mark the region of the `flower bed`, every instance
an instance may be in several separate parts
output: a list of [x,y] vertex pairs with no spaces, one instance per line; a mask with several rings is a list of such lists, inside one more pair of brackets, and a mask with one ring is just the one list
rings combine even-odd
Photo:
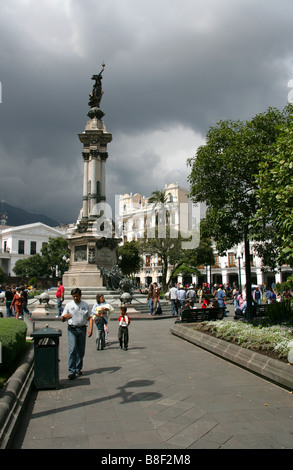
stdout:
[[292,329],[288,327],[280,325],[269,326],[269,327],[254,326],[248,323],[239,322],[233,321],[221,320],[219,321],[213,321],[194,324],[193,328],[202,332],[213,335],[218,338],[238,345],[242,347],[268,355],[271,357],[287,362],[287,358],[290,351],[293,347],[293,338]]

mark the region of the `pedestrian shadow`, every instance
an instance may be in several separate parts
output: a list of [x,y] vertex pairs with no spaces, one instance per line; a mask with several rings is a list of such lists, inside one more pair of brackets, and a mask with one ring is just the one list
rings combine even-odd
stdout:
[[114,373],[121,369],[121,367],[103,367],[105,368],[101,368],[92,370],[85,371],[83,372],[83,376],[94,375],[92,374],[101,373],[106,373],[104,372]]
[[76,380],[63,379],[59,380],[59,385],[58,390],[62,390],[71,388],[75,388],[79,386],[89,386],[91,382],[90,383],[90,379],[91,378],[81,377]]
[[107,373],[107,372],[111,374],[117,372],[122,367],[105,367],[103,368],[95,369],[87,371],[83,371],[82,376],[83,377],[80,377],[76,380],[63,379],[59,380],[59,387],[60,389],[69,388],[81,385],[83,386],[86,385],[90,385],[90,378],[87,378],[87,376],[98,374]]
[[[111,343],[105,347],[105,351],[106,350],[120,349],[120,347],[117,348],[117,345],[119,345],[119,341],[112,341],[112,340],[108,343]],[[143,349],[147,349],[144,347],[136,347],[128,346],[128,350]],[[115,347],[112,347],[113,346]]]
[[[64,412],[76,409],[82,407],[90,406],[110,400],[120,398],[121,400],[120,404],[127,404],[137,401],[154,401],[162,398],[162,394],[157,392],[148,391],[137,393],[128,390],[129,388],[136,387],[147,387],[153,385],[155,382],[152,380],[133,380],[120,387],[117,387],[118,393],[103,397],[69,405],[64,406],[50,410],[43,411],[32,414],[31,419],[36,419],[42,417]],[[80,383],[85,379],[79,378],[73,382],[71,386],[86,385],[86,383]]]

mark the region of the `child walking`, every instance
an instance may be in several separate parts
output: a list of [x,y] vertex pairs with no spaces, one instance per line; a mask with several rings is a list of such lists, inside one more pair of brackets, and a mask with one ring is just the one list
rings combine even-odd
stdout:
[[99,350],[103,350],[105,347],[105,330],[106,330],[108,334],[108,326],[107,321],[105,317],[106,312],[107,314],[107,309],[103,308],[93,315],[94,320],[96,324],[97,329],[96,334],[96,349]]
[[[100,308],[107,308],[107,310],[105,310],[105,318],[108,325],[109,323],[110,317],[113,312],[114,312],[114,308],[107,302],[106,301],[103,294],[97,294],[96,298],[96,302],[93,307],[92,312],[94,315],[99,312]],[[107,330],[105,327],[105,345],[109,345],[108,339],[109,327]]]
[[123,349],[123,343],[124,345],[124,350],[128,350],[129,335],[128,331],[128,327],[130,323],[130,319],[128,315],[127,314],[127,308],[125,307],[120,307],[120,315],[118,319],[119,323],[118,338],[120,345],[120,349]]
[[16,316],[17,319],[23,319],[22,312],[23,314],[23,307],[24,297],[20,288],[17,288],[13,298],[11,306],[15,308],[14,309]]

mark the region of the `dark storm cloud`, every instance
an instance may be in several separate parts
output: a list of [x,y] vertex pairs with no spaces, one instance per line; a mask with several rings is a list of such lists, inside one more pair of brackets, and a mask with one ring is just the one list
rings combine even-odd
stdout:
[[104,94],[101,105],[107,130],[113,134],[113,142],[108,145],[109,157],[107,163],[107,198],[113,201],[113,188],[121,193],[140,192],[146,195],[175,180],[186,186],[186,161],[203,141],[208,128],[221,119],[248,119],[271,106],[283,107],[287,104],[288,82],[293,77],[292,42],[292,2],[285,0],[237,0],[186,0],[160,1],[113,0],[101,1],[87,0],[45,1],[23,0],[2,0],[0,26],[0,79],[2,86],[2,102],[0,106],[0,144],[1,166],[0,178],[1,198],[14,205],[24,205],[26,209],[51,216],[65,222],[75,220],[82,204],[82,147],[77,134],[83,131],[87,120],[88,96],[92,88],[91,75],[100,71],[102,62],[106,63],[103,79]]

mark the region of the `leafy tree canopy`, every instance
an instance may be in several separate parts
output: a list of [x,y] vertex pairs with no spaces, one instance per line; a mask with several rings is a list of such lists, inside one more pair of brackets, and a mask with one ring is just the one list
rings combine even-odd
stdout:
[[135,241],[125,242],[121,247],[118,248],[118,252],[119,262],[119,266],[123,274],[127,276],[130,276],[134,274],[139,271],[142,265],[142,259],[140,255],[139,244]]
[[47,274],[47,265],[43,257],[38,254],[36,254],[25,259],[21,259],[16,262],[13,270],[16,275],[23,278],[38,278],[43,276]]
[[279,264],[288,264],[293,266],[293,158],[293,122],[291,122],[285,127],[280,127],[280,133],[272,150],[266,157],[266,160],[260,163],[260,170],[256,178],[259,188],[256,193],[259,199],[259,206],[254,218],[256,238],[262,238],[263,231],[269,227],[270,232],[269,239],[271,240],[270,249],[277,248],[276,259]]
[[269,108],[265,113],[255,116],[252,120],[244,122],[227,120],[221,121],[207,133],[205,144],[199,147],[195,156],[187,161],[192,170],[189,176],[190,190],[190,196],[196,202],[206,202],[208,206],[206,220],[209,236],[213,237],[216,243],[218,252],[222,255],[228,249],[243,240],[245,230],[249,227],[251,219],[255,216],[259,206],[259,196],[257,192],[259,188],[259,182],[257,176],[281,133],[280,125],[286,127],[292,119],[292,106],[290,105],[280,111],[275,108]]
[[70,251],[68,246],[68,242],[62,237],[57,237],[55,238],[49,238],[48,243],[44,244],[41,250],[42,256],[43,257],[47,267],[47,273],[52,274],[55,270],[63,274],[69,268],[65,260],[70,257]]

